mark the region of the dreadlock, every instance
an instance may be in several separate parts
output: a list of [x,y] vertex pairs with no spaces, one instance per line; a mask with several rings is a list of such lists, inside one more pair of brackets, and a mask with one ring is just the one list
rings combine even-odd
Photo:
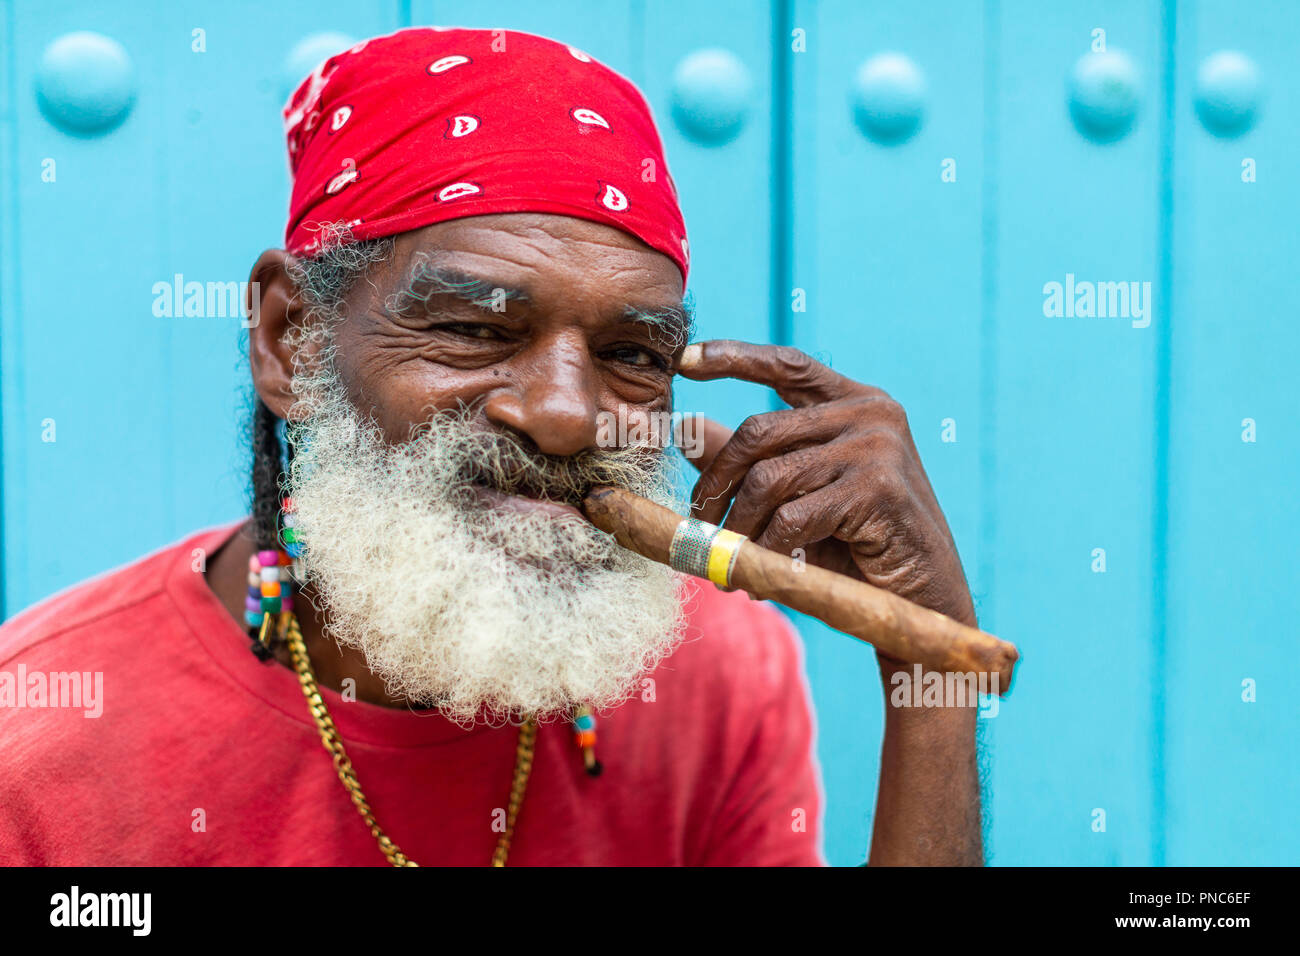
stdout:
[[[327,327],[341,318],[343,299],[372,264],[386,259],[393,249],[391,237],[346,244],[346,234],[336,229],[319,255],[311,259],[295,261],[288,270],[306,306],[306,323],[318,322]],[[293,453],[292,443],[281,439],[282,422],[260,397],[255,395],[251,423],[251,513],[256,550],[276,550],[281,547],[279,522],[282,495],[287,485],[287,476]]]
[[280,496],[287,466],[278,430],[279,420],[263,401],[257,396],[253,413],[252,436],[252,492],[251,511],[256,547],[258,551],[278,548],[277,524],[280,507]]

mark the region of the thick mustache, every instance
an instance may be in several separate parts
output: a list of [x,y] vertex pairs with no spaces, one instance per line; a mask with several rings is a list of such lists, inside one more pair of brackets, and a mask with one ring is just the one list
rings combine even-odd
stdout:
[[520,440],[504,434],[480,432],[475,434],[465,451],[459,478],[464,482],[484,485],[503,492],[575,505],[580,503],[592,486],[613,485],[634,490],[645,486],[657,468],[657,451],[648,447],[634,447],[619,449],[588,449],[571,456],[549,455],[526,447]]

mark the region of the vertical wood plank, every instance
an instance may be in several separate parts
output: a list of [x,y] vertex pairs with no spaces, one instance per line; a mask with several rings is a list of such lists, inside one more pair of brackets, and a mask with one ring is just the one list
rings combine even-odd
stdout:
[[[1176,311],[1172,340],[1167,619],[1167,863],[1171,865],[1287,865],[1300,851],[1300,765],[1295,756],[1300,716],[1288,675],[1297,641],[1294,601],[1300,582],[1296,561],[1300,508],[1295,491],[1300,455],[1296,370],[1300,363],[1300,327],[1294,319],[1296,217],[1300,207],[1300,96],[1294,83],[1300,8],[1286,2],[1240,3],[1212,1],[1179,6],[1176,189],[1173,247]],[[1206,130],[1194,111],[1196,73],[1206,57],[1221,50],[1240,50],[1257,66],[1264,97],[1254,127],[1238,138],[1218,138]],[[1242,182],[1245,159],[1255,161],[1257,182]],[[1242,441],[1247,417],[1255,422],[1255,442]],[[1246,680],[1254,681],[1255,702],[1243,700]]]
[[[1023,657],[1013,693],[995,722],[991,858],[1001,863],[1143,864],[1151,862],[1151,794],[1157,742],[1151,725],[1153,528],[1155,331],[1171,319],[1156,297],[1150,328],[1134,328],[1130,319],[1047,317],[1044,312],[1046,282],[1156,282],[1158,277],[1161,21],[1155,4],[1095,3],[1048,5],[1013,0],[1002,4],[999,25],[999,207],[997,211],[996,462],[990,552],[998,572],[990,619],[995,631],[1019,644]],[[1066,105],[1066,81],[1078,57],[1089,53],[1096,28],[1105,29],[1107,50],[1125,50],[1139,70],[1141,89],[1138,121],[1128,136],[1104,146],[1076,131]]]

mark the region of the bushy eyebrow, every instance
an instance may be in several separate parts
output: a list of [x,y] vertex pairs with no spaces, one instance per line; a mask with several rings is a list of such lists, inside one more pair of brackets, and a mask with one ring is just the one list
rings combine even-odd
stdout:
[[500,305],[510,301],[531,302],[526,290],[505,287],[450,267],[441,266],[422,258],[413,263],[403,287],[385,298],[384,308],[391,313],[404,313],[418,306],[427,306],[433,296],[450,295],[488,311],[500,311]]
[[695,333],[695,309],[692,295],[688,292],[680,307],[671,307],[652,309],[644,309],[634,306],[627,306],[623,314],[625,318],[648,325],[664,347],[674,352],[691,341]]
[[[427,307],[434,296],[449,295],[488,311],[499,312],[504,302],[517,302],[527,305],[533,301],[526,289],[504,286],[452,267],[440,265],[421,256],[412,266],[402,287],[388,296],[384,302],[385,310],[393,314],[405,313],[417,307]],[[647,325],[663,346],[673,351],[685,346],[695,335],[695,308],[693,295],[688,292],[679,307],[646,308],[627,304],[622,311],[623,319]]]

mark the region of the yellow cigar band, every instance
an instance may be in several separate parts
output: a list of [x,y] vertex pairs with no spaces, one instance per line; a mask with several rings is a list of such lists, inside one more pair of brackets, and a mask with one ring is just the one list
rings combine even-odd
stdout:
[[744,536],[726,529],[719,529],[711,542],[707,566],[707,578],[721,588],[729,588],[731,575],[741,543],[747,540]]
[[731,576],[740,544],[747,539],[739,534],[693,518],[686,518],[680,522],[670,543],[668,557],[670,566],[679,571],[698,577],[705,578],[722,588],[729,589]]

